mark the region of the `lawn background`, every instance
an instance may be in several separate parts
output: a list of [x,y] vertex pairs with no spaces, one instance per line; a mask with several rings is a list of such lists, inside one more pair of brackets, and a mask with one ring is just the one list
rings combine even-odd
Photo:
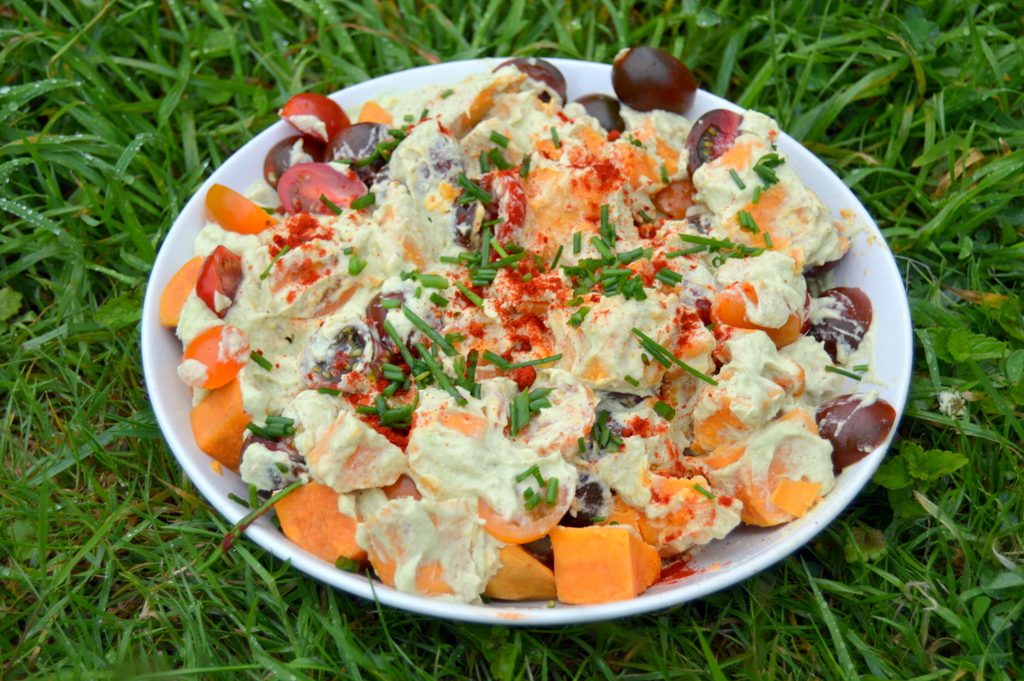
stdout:
[[[770,3],[626,2],[346,2],[12,1],[0,6],[0,482],[0,677],[111,678],[498,678],[1017,678],[1024,666],[1024,504],[1021,486],[1024,349],[1020,297],[1024,265],[1024,39],[1019,3],[788,1]],[[609,62],[620,47],[656,44],[683,58],[710,91],[773,115],[839,174],[877,218],[906,277],[916,324],[916,364],[910,400],[889,464],[848,510],[811,544],[763,574],[706,599],[645,617],[555,630],[515,629],[446,623],[384,608],[318,585],[245,540],[237,543],[228,558],[197,572],[227,528],[185,478],[163,441],[147,403],[139,363],[138,311],[154,254],[180,208],[208,173],[270,122],[289,95],[305,90],[327,92],[388,72],[442,60],[509,54],[563,56]],[[940,391],[965,397],[962,413],[938,408]]]

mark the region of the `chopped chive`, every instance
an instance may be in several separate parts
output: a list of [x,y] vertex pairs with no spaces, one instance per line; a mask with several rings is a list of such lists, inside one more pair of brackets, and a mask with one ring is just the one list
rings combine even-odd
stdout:
[[851,378],[858,381],[862,380],[862,376],[858,374],[836,366],[832,365],[826,365],[824,370],[834,373],[847,377]]
[[610,226],[609,213],[609,206],[603,203],[600,207],[600,231],[602,235],[609,231]]
[[578,231],[573,234],[573,253],[578,255],[581,251],[582,247],[582,233]]
[[753,198],[752,203],[757,204],[761,198],[762,184],[755,187],[753,194]]
[[646,223],[653,223],[654,220],[646,211],[642,210],[638,212],[642,220]]
[[354,247],[349,246],[342,249],[342,253],[346,255],[350,255],[355,251]]
[[578,328],[582,323],[589,312],[590,312],[591,308],[587,306],[582,306],[568,318],[567,323],[570,327]]
[[356,412],[360,414],[367,415],[376,415],[380,412],[376,406],[362,405],[356,407]]
[[399,350],[404,360],[409,367],[413,367],[414,363],[412,356],[401,337],[391,322],[385,319],[383,326],[387,334],[391,339]]
[[771,234],[768,231],[763,232],[763,237],[765,244],[767,248],[773,248],[774,246]]
[[673,419],[675,415],[675,410],[669,405],[663,401],[659,400],[653,406],[654,411],[665,420],[669,421]]
[[416,278],[422,286],[426,288],[443,289],[448,288],[449,283],[445,277],[441,275],[429,274],[420,274]]
[[867,364],[859,364],[861,365],[857,365],[853,366],[853,370],[856,371],[861,372],[865,372],[869,369],[869,365]]
[[440,94],[441,99],[446,99],[452,95],[453,93],[454,95],[455,90],[450,88],[445,90]]
[[509,138],[503,135],[496,131],[492,131],[489,137],[491,141],[503,148],[507,148],[509,142]]
[[483,302],[482,298],[460,282],[455,282],[455,285],[468,300],[478,307],[483,307]]
[[639,380],[630,375],[627,375],[623,378],[626,382],[635,387],[639,387],[640,383]]
[[463,173],[457,174],[457,182],[465,191],[464,197],[460,197],[460,202],[469,204],[470,200],[464,201],[463,200],[467,195],[472,200],[478,200],[485,204],[490,203],[493,199],[492,195],[483,189],[477,184],[471,180]]
[[562,359],[562,354],[558,354],[538,359],[513,363],[508,363],[502,368],[506,370],[511,370],[557,362]]
[[735,169],[730,169],[729,173],[732,179],[737,186],[741,191],[747,187],[738,174]]
[[317,389],[319,393],[324,394],[335,396],[339,396],[341,393],[341,391],[336,389],[325,387],[321,387]]
[[586,445],[584,437],[578,437],[577,442],[578,452],[582,454],[586,449]]
[[717,497],[712,493],[699,484],[694,484],[693,489],[709,499],[714,499]]
[[507,369],[510,363],[509,361],[490,350],[485,350],[482,357],[487,360],[487,361],[503,370]]
[[662,182],[666,185],[670,184],[670,179],[666,169],[664,165],[660,165],[660,175]]
[[506,170],[512,167],[510,163],[507,161],[498,148],[492,148],[489,153],[488,156],[491,162],[500,170]]
[[515,477],[515,482],[520,483],[532,476],[535,476],[538,480],[540,485],[544,486],[545,483],[540,474],[539,468],[537,464],[533,464]]
[[271,271],[274,265],[292,249],[289,245],[285,245],[270,262],[267,267],[259,276],[262,281],[269,277]]
[[523,283],[527,283],[533,279],[533,274],[528,272],[522,276],[521,280]]
[[532,510],[539,504],[541,500],[541,496],[538,494],[536,494],[529,499],[524,501],[524,507],[527,511]]
[[358,572],[360,565],[358,561],[343,555],[336,559],[335,563],[335,567],[340,570],[347,572]]
[[492,237],[490,240],[490,244],[493,249],[503,258],[507,258],[510,256],[505,249],[501,245],[497,238]]
[[521,163],[519,174],[520,178],[525,179],[529,175],[532,157],[528,154]]
[[436,330],[414,312],[408,306],[402,306],[403,313],[408,320],[448,356],[454,356],[458,354],[452,345]]
[[339,215],[342,213],[342,209],[336,204],[327,198],[325,194],[321,194],[319,198],[322,203],[335,215]]
[[420,120],[427,118],[429,114],[429,109],[425,109],[421,112],[420,116]]
[[352,254],[349,259],[348,264],[348,273],[352,276],[357,276],[367,267],[368,263],[357,254]]
[[402,302],[400,298],[382,298],[380,301],[380,306],[385,309],[396,309],[401,306]]
[[489,157],[486,151],[481,151],[479,158],[480,170],[481,174],[485,174],[489,172],[490,168],[490,162]]
[[667,268],[663,268],[655,274],[655,278],[659,281],[667,285],[672,286],[678,285],[683,280],[683,276],[679,274],[679,273]]
[[563,246],[559,245],[554,258],[550,266],[549,270],[554,271],[558,264],[563,252]]
[[719,385],[715,379],[692,367],[678,358],[653,339],[635,327],[631,330],[640,339],[641,345],[654,359],[667,368],[671,364],[675,364],[697,378],[711,385]]
[[618,254],[617,259],[622,264],[629,264],[645,256],[645,250],[642,246],[628,251]]
[[448,306],[449,301],[438,293],[436,292],[432,292],[429,298],[431,302],[440,307],[444,308]]
[[590,240],[591,244],[596,248],[605,259],[611,259],[614,257],[612,252],[608,246],[603,240],[596,236],[592,236]]
[[665,257],[668,259],[695,254],[707,250],[706,247],[698,246],[688,249],[672,251],[665,253]]
[[375,204],[375,195],[372,191],[367,193],[352,201],[351,208],[355,210],[360,210]]
[[740,210],[737,214],[738,221],[741,228],[756,234],[760,232],[760,230],[756,222],[751,214],[745,210]]
[[555,148],[557,149],[561,147],[561,143],[556,129],[553,125],[550,130],[551,137]]
[[272,371],[274,367],[272,363],[268,360],[261,354],[251,350],[250,355],[250,359],[251,359],[262,368],[267,371]]
[[777,155],[779,154],[771,153],[762,156],[754,166],[753,170],[760,178],[766,187],[770,186],[778,182],[778,177],[774,169],[786,162]]
[[545,502],[550,506],[554,506],[557,501],[559,482],[558,478],[549,478],[547,488],[547,492]]

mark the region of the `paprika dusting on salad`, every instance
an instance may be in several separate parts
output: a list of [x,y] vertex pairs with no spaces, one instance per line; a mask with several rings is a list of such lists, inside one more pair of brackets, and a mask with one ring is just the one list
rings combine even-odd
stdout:
[[[374,101],[362,117],[350,116],[328,97],[303,92],[280,110],[293,130],[266,157],[263,180],[230,203],[250,216],[277,209],[283,220],[242,221],[216,212],[195,243],[197,259],[168,291],[165,305],[187,350],[178,372],[197,392],[196,438],[220,457],[239,461],[240,478],[277,500],[299,489],[310,502],[288,504],[284,532],[297,545],[351,570],[368,566],[387,586],[428,597],[476,603],[486,591],[514,601],[549,594],[570,605],[633,598],[654,584],[686,579],[688,557],[743,524],[772,526],[800,518],[834,487],[836,470],[863,455],[841,433],[840,420],[869,443],[884,440],[893,420],[874,394],[841,395],[872,355],[871,301],[857,289],[828,289],[802,273],[823,271],[848,250],[847,238],[777,149],[777,124],[762,114],[713,111],[693,121],[685,116],[696,85],[685,66],[657,50],[655,62],[620,55],[612,72],[618,99],[599,94],[567,103],[565,78],[545,60],[515,59],[456,83]],[[655,88],[642,63],[668,64]],[[593,569],[607,577],[599,589],[580,588]]]

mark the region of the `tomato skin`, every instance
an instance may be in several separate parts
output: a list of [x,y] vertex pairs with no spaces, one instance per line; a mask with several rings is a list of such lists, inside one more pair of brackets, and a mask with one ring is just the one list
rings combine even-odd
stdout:
[[249,348],[248,341],[243,331],[234,327],[221,325],[209,328],[197,335],[184,350],[183,359],[196,361],[206,366],[208,373],[202,382],[191,387],[200,387],[211,390],[225,385],[236,377],[244,364]]
[[485,522],[485,530],[498,540],[511,544],[522,544],[531,542],[545,536],[562,518],[566,513],[574,497],[563,488],[559,492],[557,503],[552,506],[541,504],[533,511],[522,511],[518,517],[512,520],[505,519],[482,499],[478,499],[478,513]]
[[[240,257],[222,245],[218,245],[203,262],[196,284],[196,293],[219,318],[223,319],[227,311],[233,303],[241,282],[242,274],[242,266]],[[218,293],[232,301],[221,311],[216,310],[216,298]]]
[[727,109],[715,109],[704,114],[694,123],[687,137],[686,146],[689,151],[688,172],[691,178],[700,166],[717,158],[726,152],[733,144],[739,133],[739,129],[743,119],[741,115]]
[[208,215],[226,230],[244,234],[256,234],[276,224],[276,219],[269,214],[262,208],[235,190],[220,184],[215,184],[208,190],[205,201],[205,205]]
[[897,419],[895,409],[887,402],[880,398],[868,404],[863,403],[863,396],[847,394],[835,398],[819,407],[816,413],[816,420],[820,430],[820,436],[832,443],[834,468],[836,472],[858,461],[866,456],[884,441],[893,427]]
[[333,210],[320,199],[324,195],[331,202],[342,208],[348,208],[353,200],[367,194],[367,187],[352,170],[342,172],[326,163],[305,163],[292,166],[280,177],[277,189],[284,210],[289,213],[298,213],[305,212],[323,214],[334,214]]
[[301,140],[303,152],[310,157],[313,162],[323,160],[324,154],[324,145],[310,137],[294,135],[284,139],[273,146],[266,156],[264,162],[264,177],[268,184],[276,189],[280,177],[292,165],[291,158],[294,145]]
[[[300,132],[325,144],[333,137],[344,128],[350,125],[350,121],[340,106],[328,97],[315,93],[301,93],[290,98],[279,112],[279,116],[293,126]],[[311,117],[317,119],[321,125],[316,124],[305,117]]]

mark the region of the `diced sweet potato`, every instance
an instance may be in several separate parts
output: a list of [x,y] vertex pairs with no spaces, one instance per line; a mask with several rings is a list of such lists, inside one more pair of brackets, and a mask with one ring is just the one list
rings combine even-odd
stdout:
[[355,538],[357,523],[355,519],[341,513],[338,508],[339,494],[326,485],[310,481],[274,504],[284,535],[307,551],[332,564],[342,556],[362,563],[367,554],[358,545]]
[[802,517],[818,499],[821,484],[812,482],[784,478],[779,480],[771,496],[771,502],[780,509],[796,517]]
[[489,597],[506,600],[549,600],[555,598],[556,592],[554,572],[521,547],[516,545],[508,545],[501,550],[500,555],[501,567],[488,584],[484,593]]
[[219,388],[213,390],[197,405],[191,410],[191,423],[195,439],[200,449],[228,468],[237,471],[239,466],[245,430],[252,418],[244,410],[240,384],[236,379]]
[[659,578],[661,567],[659,553],[629,529],[621,526],[594,526],[578,528],[558,526],[552,529],[550,536],[554,551],[556,588],[559,601],[572,604],[596,604],[633,598],[644,591]]
[[161,295],[159,306],[159,319],[162,326],[170,328],[177,327],[181,312],[188,297],[194,290],[203,262],[203,258],[197,256],[187,262],[174,274],[165,287]]
[[358,119],[358,123],[376,123],[391,126],[393,123],[393,116],[376,102],[372,100],[369,100],[362,105]]

